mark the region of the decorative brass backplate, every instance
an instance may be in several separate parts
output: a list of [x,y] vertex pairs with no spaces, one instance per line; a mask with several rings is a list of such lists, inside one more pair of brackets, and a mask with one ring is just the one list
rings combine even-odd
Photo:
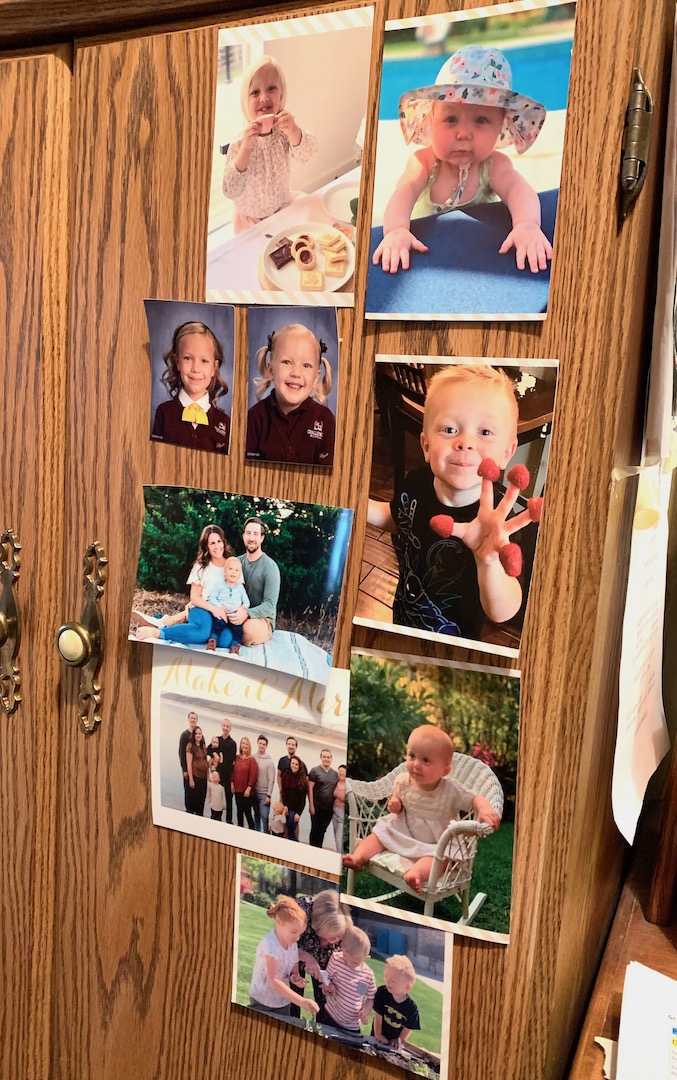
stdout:
[[19,577],[20,561],[19,553],[21,546],[12,530],[6,530],[0,539],[0,584],[2,588],[0,595],[0,702],[6,714],[11,715],[15,712],[21,701],[20,689],[21,679],[18,668],[14,662],[18,652],[21,638],[21,621],[15,584]]

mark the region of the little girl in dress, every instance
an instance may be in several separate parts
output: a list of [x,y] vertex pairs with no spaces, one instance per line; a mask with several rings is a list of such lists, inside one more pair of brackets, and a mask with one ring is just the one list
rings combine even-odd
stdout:
[[404,881],[420,894],[431,873],[436,846],[448,824],[463,812],[475,811],[476,819],[496,829],[500,823],[500,816],[484,796],[474,793],[449,776],[454,749],[450,737],[439,728],[427,724],[416,728],[410,735],[407,746],[406,771],[396,775],[393,793],[388,802],[388,813],[378,820],[371,834],[359,842],[354,853],[343,856],[343,865],[357,871],[361,870],[371,858],[385,850],[397,854],[414,863],[404,874]]
[[301,129],[292,114],[286,110],[286,81],[282,69],[272,57],[264,55],[244,73],[241,89],[241,106],[247,124],[240,138],[231,143],[227,153],[222,186],[224,195],[235,203],[234,232],[239,233],[281,209],[291,201],[290,176],[290,158],[306,163],[317,150],[317,141],[314,135]]

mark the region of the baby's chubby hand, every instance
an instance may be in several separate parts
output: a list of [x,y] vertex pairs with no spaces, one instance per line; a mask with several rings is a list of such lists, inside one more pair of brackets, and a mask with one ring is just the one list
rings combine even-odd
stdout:
[[538,225],[532,222],[517,223],[508,235],[499,249],[499,254],[506,254],[513,246],[515,250],[517,267],[521,270],[525,269],[526,260],[528,261],[530,270],[534,273],[547,268],[547,260],[552,258],[553,250],[549,241]]
[[376,249],[373,256],[373,263],[377,266],[380,260],[384,272],[396,273],[400,267],[404,270],[408,269],[410,264],[409,253],[411,249],[424,253],[428,252],[428,248],[406,228],[397,228],[384,234],[383,239]]
[[387,806],[388,812],[395,814],[401,813],[403,807],[400,798],[394,795],[389,798]]
[[476,794],[473,800],[473,808],[476,814],[476,819],[480,822],[490,825],[494,830],[499,827],[501,820],[500,815],[486,798],[478,794]]

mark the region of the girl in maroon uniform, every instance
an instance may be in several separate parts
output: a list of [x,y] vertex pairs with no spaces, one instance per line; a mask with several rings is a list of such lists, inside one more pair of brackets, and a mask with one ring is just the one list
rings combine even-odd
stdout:
[[326,356],[326,346],[312,331],[302,324],[289,324],[269,335],[267,344],[258,350],[255,358],[260,375],[255,379],[257,402],[248,412],[246,458],[314,465],[333,466],[335,417],[325,403],[332,387],[332,371]]
[[161,379],[170,394],[170,400],[161,403],[156,410],[151,438],[181,446],[227,454],[229,446],[230,416],[215,403],[228,393],[228,388],[220,373],[224,357],[222,346],[210,328],[199,320],[182,323],[174,332],[171,347],[163,356],[167,368]]

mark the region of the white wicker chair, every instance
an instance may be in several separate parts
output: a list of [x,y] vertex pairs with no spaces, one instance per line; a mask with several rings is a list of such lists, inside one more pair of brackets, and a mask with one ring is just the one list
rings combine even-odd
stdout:
[[[435,902],[454,895],[461,905],[460,924],[469,925],[486,899],[486,894],[478,893],[470,904],[470,886],[478,839],[493,832],[489,825],[476,821],[472,812],[450,822],[437,845],[433,866],[428,882],[421,894],[416,893],[403,879],[403,872],[388,867],[393,858],[386,851],[372,859],[363,869],[394,887],[394,891],[371,899],[383,902],[403,892],[424,900],[424,915],[432,915]],[[359,841],[371,833],[373,826],[386,808],[388,800],[393,791],[394,779],[406,766],[402,763],[381,779],[371,782],[347,780],[347,799],[349,811],[349,851],[353,853]],[[499,781],[489,766],[479,760],[460,753],[454,753],[450,775],[471,790],[486,797],[501,816],[505,799]],[[348,869],[347,892],[353,896],[355,871]],[[457,857],[459,845],[464,857]]]

